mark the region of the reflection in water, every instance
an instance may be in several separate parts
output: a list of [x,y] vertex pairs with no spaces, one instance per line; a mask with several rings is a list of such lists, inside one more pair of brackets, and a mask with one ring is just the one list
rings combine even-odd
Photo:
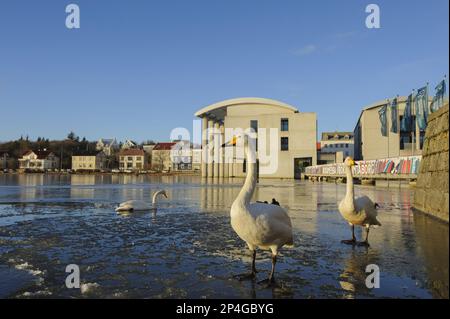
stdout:
[[448,225],[441,223],[439,223],[422,214],[418,213],[414,215],[414,223],[418,245],[417,246],[418,253],[423,256],[427,275],[433,297],[438,298],[449,298],[449,238]]
[[[384,297],[427,298],[448,298],[448,227],[421,215],[413,215],[411,209],[412,189],[389,189],[357,185],[355,191],[357,196],[364,192],[380,205],[379,218],[383,226],[371,231],[371,248],[353,247],[340,244],[340,240],[348,237],[350,230],[337,211],[337,204],[345,195],[345,184],[314,183],[285,180],[260,180],[253,200],[268,201],[275,197],[291,216],[294,232],[294,248],[282,250],[277,266],[280,288],[265,289],[251,282],[240,282],[230,279],[233,274],[245,272],[251,260],[247,248],[231,229],[229,214],[231,205],[241,188],[244,179],[208,180],[190,176],[80,175],[0,175],[0,276],[8,275],[8,285],[0,287],[0,297],[39,297],[182,298],[360,298]],[[157,215],[147,212],[117,214],[114,210],[118,203],[131,199],[150,200],[153,192],[162,188],[167,190],[170,199],[159,203]],[[87,289],[83,292],[64,289],[64,266],[70,263],[80,264]],[[365,267],[371,263],[379,265],[381,273],[381,288],[369,290],[365,285]],[[270,268],[270,254],[260,251],[257,256],[258,280],[265,278]]]

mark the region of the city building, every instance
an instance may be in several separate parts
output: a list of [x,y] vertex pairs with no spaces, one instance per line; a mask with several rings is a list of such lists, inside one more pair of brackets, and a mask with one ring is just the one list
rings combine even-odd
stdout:
[[199,171],[201,168],[201,149],[200,145],[194,145],[189,141],[178,141],[172,148],[171,155],[172,169],[176,171]]
[[354,145],[353,132],[323,132],[321,136],[321,140],[318,146],[318,164],[330,164],[340,162],[342,162],[342,158],[349,156],[354,156]]
[[[257,132],[257,151],[263,149],[271,154],[264,154],[272,158],[264,163],[261,160],[263,154],[258,154],[259,160],[257,165],[259,177],[288,178],[300,178],[304,168],[317,163],[316,143],[317,139],[317,118],[316,113],[305,113],[292,106],[282,102],[263,98],[237,98],[216,103],[205,107],[196,112],[195,116],[202,118],[202,129],[216,128],[216,133],[202,134],[202,147],[204,151],[201,171],[203,177],[242,177],[246,175],[246,164],[244,159],[234,154],[231,158],[225,159],[227,152],[221,151],[219,143],[214,143],[215,139],[224,142],[226,129],[241,129],[245,130],[252,129]],[[271,139],[270,129],[275,132],[275,144]],[[273,144],[277,147],[274,154],[268,151]],[[207,145],[213,145],[210,149]]]
[[103,170],[107,168],[107,163],[106,154],[102,151],[94,153],[79,155],[72,155],[72,171],[99,171]]
[[9,154],[8,153],[4,151],[0,151],[0,169],[7,169],[8,167]]
[[169,142],[167,143],[160,143],[156,144],[152,151],[152,164],[151,166],[153,170],[158,171],[172,171],[172,148],[177,144],[174,142]]
[[59,158],[52,152],[45,149],[43,150],[34,151],[30,150],[25,152],[19,160],[19,169],[23,171],[43,171],[57,169],[59,168]]
[[136,171],[147,170],[148,166],[147,155],[143,150],[130,148],[130,149],[121,150],[119,154],[119,169],[122,171]]
[[[383,136],[381,132],[381,124],[378,111],[384,106],[394,99],[379,101],[363,109],[357,121],[354,131],[354,157],[358,160],[368,160],[402,156],[421,155],[425,133],[424,131],[420,131],[418,126],[415,120],[415,116],[413,111],[413,122],[416,123],[412,132],[408,131],[404,133],[401,129],[400,122],[403,116],[406,105],[407,97],[402,96],[397,98],[398,108],[396,123],[398,129],[397,133],[391,132],[391,112],[387,111],[387,136]],[[430,104],[432,99],[430,96],[429,100]]]
[[106,139],[100,138],[102,139],[99,139],[96,145],[96,150],[98,151],[102,151],[104,152],[106,156],[110,156],[114,154],[115,152],[119,150],[119,146],[117,143],[116,139]]

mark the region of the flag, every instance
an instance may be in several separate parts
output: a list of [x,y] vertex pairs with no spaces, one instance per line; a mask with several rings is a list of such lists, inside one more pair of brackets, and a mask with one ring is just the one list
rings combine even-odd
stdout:
[[427,127],[428,109],[428,93],[427,86],[426,86],[419,89],[415,97],[415,106],[416,118],[418,125],[418,126],[421,131],[425,131],[426,127]]
[[436,86],[435,90],[436,92],[431,104],[431,112],[435,112],[436,111],[441,107],[442,107],[444,99],[446,92],[446,84],[445,80],[443,80]]
[[386,115],[387,109],[387,105],[382,106],[378,112],[381,125],[381,132],[382,136],[387,136],[387,120]]
[[391,127],[390,131],[394,133],[397,133],[398,131],[397,121],[398,115],[398,107],[397,98],[394,98],[390,105],[391,115]]
[[410,94],[407,99],[405,108],[403,116],[400,124],[401,128],[400,127],[401,131],[405,132],[409,132],[413,130],[412,115],[412,102],[413,96],[414,95]]

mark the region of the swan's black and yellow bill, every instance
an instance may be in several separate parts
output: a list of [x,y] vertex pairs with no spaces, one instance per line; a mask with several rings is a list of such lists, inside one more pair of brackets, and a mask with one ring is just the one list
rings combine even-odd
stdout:
[[235,146],[237,143],[237,138],[238,137],[234,136],[233,137],[229,142],[222,144],[222,147]]

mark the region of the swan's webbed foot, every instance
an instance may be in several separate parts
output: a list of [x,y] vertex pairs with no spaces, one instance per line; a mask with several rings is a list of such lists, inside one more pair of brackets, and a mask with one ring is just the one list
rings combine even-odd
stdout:
[[256,278],[256,269],[255,271],[250,273],[246,273],[235,275],[232,277],[240,281],[251,280],[257,279]]
[[358,242],[357,245],[359,246],[370,247],[370,243],[369,245],[368,241],[361,241],[363,242]]
[[357,243],[356,239],[351,239],[347,240],[341,240],[341,243],[349,245],[353,245],[357,244]]

